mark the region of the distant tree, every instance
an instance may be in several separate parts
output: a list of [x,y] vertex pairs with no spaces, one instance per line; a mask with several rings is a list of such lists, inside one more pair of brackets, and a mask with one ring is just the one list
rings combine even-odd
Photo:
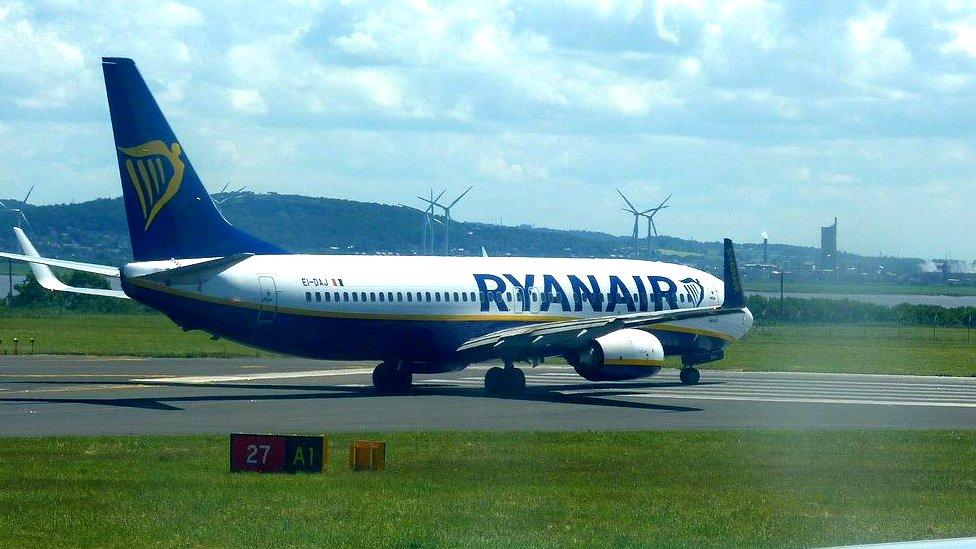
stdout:
[[14,294],[11,300],[11,307],[38,307],[57,304],[56,299],[51,291],[44,289],[37,281],[33,274],[27,274],[23,282],[14,286]]

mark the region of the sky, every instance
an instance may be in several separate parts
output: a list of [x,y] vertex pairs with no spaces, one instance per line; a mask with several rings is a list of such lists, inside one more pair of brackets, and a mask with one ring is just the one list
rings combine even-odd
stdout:
[[20,196],[33,184],[36,204],[74,202],[121,194],[100,66],[100,56],[134,57],[202,180],[214,191],[227,182],[253,190],[419,205],[415,196],[446,188],[448,197],[476,187],[451,213],[457,219],[629,233],[633,224],[614,189],[619,187],[639,207],[651,207],[673,192],[672,207],[655,218],[662,234],[713,241],[726,236],[755,243],[765,229],[773,242],[819,246],[819,227],[839,218],[839,249],[869,255],[976,258],[976,94],[976,3],[951,0],[940,2],[625,0],[458,2],[277,1],[251,2],[0,0],[0,196]]

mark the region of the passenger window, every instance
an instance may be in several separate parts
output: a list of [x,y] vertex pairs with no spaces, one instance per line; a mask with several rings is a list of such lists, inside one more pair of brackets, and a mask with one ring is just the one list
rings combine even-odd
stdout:
[[309,292],[305,292],[306,301],[309,302],[311,302],[311,293]]
[[460,301],[460,297],[458,292],[454,292],[453,295],[454,302],[458,302]]
[[391,292],[387,292],[387,301],[389,302],[393,302],[394,298],[393,297],[393,293]]
[[408,302],[412,302],[412,298],[413,294],[410,292],[409,291],[406,295],[407,299]]
[[315,292],[315,298],[316,302],[321,302],[321,296],[320,292]]
[[371,302],[375,302],[376,300],[376,296],[375,292],[370,292],[370,300]]
[[327,302],[331,301],[330,300],[331,294],[328,292],[324,292],[324,300]]
[[510,292],[506,292],[505,297],[507,301],[511,302],[512,300],[512,293]]
[[398,302],[402,302],[403,300],[403,296],[402,292],[397,292],[397,300]]
[[340,298],[340,296],[339,292],[334,292],[333,296],[335,302],[339,302]]
[[680,294],[680,300],[683,304],[685,301],[685,296],[684,294]]
[[427,303],[431,301],[431,296],[430,292],[426,292],[425,295]]
[[422,302],[423,300],[423,296],[421,292],[416,292],[416,301],[418,302]]
[[358,302],[358,298],[359,294],[355,292],[353,292],[352,295],[353,302]]
[[441,296],[440,292],[435,292],[434,295],[435,297],[435,301],[440,302],[441,300]]
[[361,292],[360,294],[362,303],[367,301],[367,296],[366,292]]
[[539,298],[539,297],[538,293],[533,293],[532,296],[532,301],[534,302],[538,302]]
[[343,292],[343,300],[344,302],[348,302],[349,300],[349,293],[347,292]]
[[[463,302],[467,302],[468,300],[467,292],[464,292],[461,294]],[[455,295],[457,295],[456,293]]]
[[[476,294],[475,292],[471,292],[470,295],[471,296],[470,299],[473,303],[474,302],[476,301]],[[484,299],[483,297],[482,299]]]

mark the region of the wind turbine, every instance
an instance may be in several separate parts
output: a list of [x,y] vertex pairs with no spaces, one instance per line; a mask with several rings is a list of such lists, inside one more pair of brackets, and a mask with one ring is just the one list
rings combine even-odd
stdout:
[[[13,208],[0,201],[0,207],[13,214],[16,218],[16,226],[22,229],[21,222],[25,223],[29,229],[31,227],[24,211],[29,204],[27,202],[34,189],[34,185],[32,185],[25,196],[19,208]],[[12,279],[12,260],[8,258],[8,297],[7,295],[8,304],[11,303],[13,286]]]
[[[220,205],[228,201],[239,197],[242,192],[247,188],[243,186],[231,192],[227,192],[227,189],[230,184],[230,180],[227,180],[219,192],[213,194],[213,198],[212,199],[215,204]],[[221,198],[216,198],[217,196],[221,196]]]
[[640,213],[639,215],[645,217],[648,221],[647,238],[650,239],[652,228],[654,236],[658,236],[658,232],[654,223],[653,218],[659,211],[668,207],[666,204],[673,195],[669,194],[664,201],[663,201],[656,207]]
[[421,254],[427,254],[429,249],[431,254],[433,253],[433,223],[443,224],[435,217],[433,211],[433,204],[442,197],[445,191],[441,191],[435,200],[433,193],[433,189],[431,189],[430,200],[418,197],[429,204],[425,210],[401,204],[399,206],[408,208],[423,214],[424,218],[422,226],[422,235]]
[[635,240],[639,238],[639,222],[641,217],[647,218],[647,231],[648,255],[650,255],[651,249],[651,235],[659,236],[653,218],[661,210],[669,207],[667,204],[672,195],[669,194],[658,206],[641,211],[639,211],[627,197],[618,189],[615,189],[628,206],[627,208],[622,208],[622,210],[631,214],[634,216],[634,221],[632,235]]
[[474,188],[470,186],[449,204],[445,206],[439,203],[439,198],[434,200],[429,200],[421,197],[417,197],[430,205],[431,209],[435,206],[440,208],[444,211],[445,217],[445,221],[444,225],[445,229],[444,236],[444,254],[449,256],[450,244],[450,235],[451,209],[469,192]]
[[631,202],[629,200],[619,189],[616,189],[618,193],[628,206],[627,208],[622,208],[622,210],[631,213],[634,217],[634,222],[632,234],[633,238],[636,239],[638,238],[638,234],[639,220],[642,212],[638,212]]
[[16,226],[22,229],[21,222],[25,223],[30,229],[30,225],[24,212],[24,211],[29,204],[27,202],[35,187],[32,185],[24,198],[21,202],[22,206],[18,208],[11,207],[0,200],[0,207],[13,214],[16,219]]

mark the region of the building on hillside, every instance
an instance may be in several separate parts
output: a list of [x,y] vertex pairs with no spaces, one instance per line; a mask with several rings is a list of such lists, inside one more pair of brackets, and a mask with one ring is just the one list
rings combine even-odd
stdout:
[[836,271],[837,267],[837,218],[835,217],[833,225],[822,227],[821,228],[820,270],[825,270]]

